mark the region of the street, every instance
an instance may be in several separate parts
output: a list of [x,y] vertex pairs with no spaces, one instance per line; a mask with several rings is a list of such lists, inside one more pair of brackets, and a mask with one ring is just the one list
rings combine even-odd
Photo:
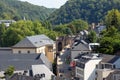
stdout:
[[70,67],[70,48],[65,48],[65,49],[61,51],[60,56],[58,58],[58,62],[59,76],[64,80],[71,80],[72,76],[71,75],[72,73]]

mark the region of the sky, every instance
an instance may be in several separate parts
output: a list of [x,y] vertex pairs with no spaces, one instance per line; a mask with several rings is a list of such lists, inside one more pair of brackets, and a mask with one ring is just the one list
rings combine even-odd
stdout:
[[48,8],[60,8],[61,5],[62,7],[63,3],[64,5],[67,0],[19,0],[22,1],[26,1],[33,4],[41,6],[44,6]]

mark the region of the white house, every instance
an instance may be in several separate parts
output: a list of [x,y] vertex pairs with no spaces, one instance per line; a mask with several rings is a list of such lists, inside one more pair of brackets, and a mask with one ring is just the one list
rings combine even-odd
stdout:
[[6,27],[9,27],[11,23],[17,22],[13,20],[0,20],[0,24],[3,24],[1,23],[5,24]]
[[41,79],[42,80],[51,80],[52,76],[54,76],[54,74],[44,65],[32,65],[32,69],[33,75],[34,76],[40,75]]
[[75,73],[75,77],[76,77],[80,80],[95,80],[96,78],[96,67],[102,59],[101,56],[100,58],[98,54],[91,54],[85,53],[80,55],[79,56],[76,61]]

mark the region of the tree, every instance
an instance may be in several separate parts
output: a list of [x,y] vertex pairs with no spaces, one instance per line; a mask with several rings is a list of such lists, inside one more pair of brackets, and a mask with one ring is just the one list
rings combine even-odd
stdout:
[[108,13],[105,18],[105,23],[107,27],[107,29],[113,26],[120,30],[120,13],[117,9],[113,9],[110,11],[108,11]]
[[109,28],[107,29],[109,30],[105,30],[101,38],[100,39],[100,49],[99,50],[101,53],[112,54],[116,53],[120,48],[120,34],[119,36],[120,32],[113,26]]
[[73,34],[76,34],[76,29],[74,25],[72,24],[68,24],[67,27],[70,28]]
[[15,68],[13,66],[9,66],[6,70],[4,74],[10,76],[14,73]]
[[88,23],[86,21],[79,19],[80,20],[75,20],[69,23],[69,24],[73,25],[76,29],[76,32],[82,31],[83,30],[88,29]]
[[97,41],[97,37],[95,31],[90,31],[89,35],[88,33],[88,39],[91,41],[89,42],[95,43]]
[[4,45],[4,38],[6,30],[6,26],[2,23],[1,25],[0,23],[0,46],[3,47]]
[[72,35],[72,32],[70,28],[65,28],[65,34],[70,35]]

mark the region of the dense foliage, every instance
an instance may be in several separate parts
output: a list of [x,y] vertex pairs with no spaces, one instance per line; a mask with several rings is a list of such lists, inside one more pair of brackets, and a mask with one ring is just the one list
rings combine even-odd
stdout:
[[113,54],[119,51],[120,49],[120,23],[119,25],[120,21],[119,17],[120,19],[119,15],[120,17],[120,12],[118,10],[112,9],[114,10],[109,11],[107,15],[106,14],[106,19],[105,19],[107,27],[107,29],[102,32],[102,37],[100,39],[100,49],[99,49],[101,53],[112,54]]
[[24,18],[24,17],[28,20],[44,20],[56,9],[50,9],[40,6],[42,7],[34,5],[33,5],[27,2],[23,2],[16,0],[0,0],[0,19],[10,19],[19,20]]
[[82,19],[88,21],[90,23],[97,22],[95,23],[102,21],[104,17],[107,13],[107,11],[111,10],[112,9],[120,9],[120,0],[68,0],[68,2],[59,9],[54,12],[48,19],[49,20],[53,23],[51,24],[61,24],[70,22],[76,19]]
[[80,20],[74,20],[71,22],[67,24],[63,24],[62,26],[62,24],[58,25],[54,28],[54,30],[62,33],[67,34],[69,35],[78,33],[80,31],[88,29],[88,23],[86,21],[82,20],[78,19]]
[[4,47],[8,46],[12,46],[18,42],[19,41],[23,39],[24,37],[34,35],[44,34],[51,38],[51,39],[55,40],[57,36],[60,36],[64,34],[57,32],[56,32],[45,28],[41,23],[42,22],[37,21],[31,22],[33,21],[25,21],[21,20],[23,21],[16,21],[18,22],[11,24],[7,29],[4,24],[1,24],[0,27],[0,46]]

